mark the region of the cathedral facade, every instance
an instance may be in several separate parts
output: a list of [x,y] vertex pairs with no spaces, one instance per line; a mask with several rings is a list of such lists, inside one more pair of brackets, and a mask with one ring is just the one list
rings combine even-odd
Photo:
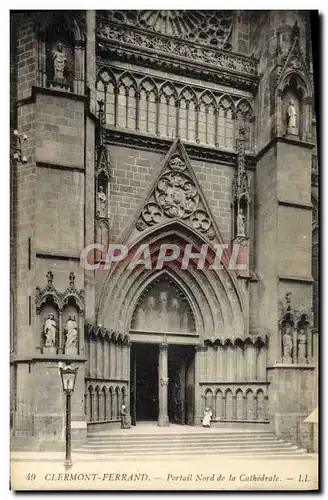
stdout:
[[[120,425],[122,404],[127,408],[127,421],[153,420],[159,425],[200,425],[206,407],[212,409],[212,426],[271,429],[280,437],[308,446],[311,432],[304,420],[317,405],[318,316],[317,311],[318,187],[313,71],[310,12],[302,11],[124,11],[96,11],[13,12],[11,30],[11,122],[13,151],[11,166],[11,421],[13,444],[28,441],[35,446],[55,445],[63,435],[65,406],[58,367],[64,364],[78,367],[76,384],[72,399],[72,437],[84,440],[88,431],[109,430]],[[220,253],[220,265],[212,264]]]

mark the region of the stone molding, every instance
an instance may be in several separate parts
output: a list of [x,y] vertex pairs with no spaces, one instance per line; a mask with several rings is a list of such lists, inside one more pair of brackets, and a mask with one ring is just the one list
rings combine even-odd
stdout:
[[[131,131],[120,130],[116,128],[107,125],[105,133],[105,141],[107,145],[114,145],[123,146],[135,149],[162,153],[166,153],[172,143],[171,139],[160,138]],[[232,151],[226,151],[214,148],[187,143],[183,141],[184,146],[190,159],[225,165],[235,168],[237,161],[237,154]],[[254,170],[256,166],[256,155],[245,155],[246,168]]]

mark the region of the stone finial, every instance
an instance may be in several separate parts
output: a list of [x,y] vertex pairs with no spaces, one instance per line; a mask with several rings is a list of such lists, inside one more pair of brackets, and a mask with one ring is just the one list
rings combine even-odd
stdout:
[[48,280],[48,287],[52,287],[53,281],[53,274],[51,270],[49,270],[46,275],[46,276]]
[[292,29],[292,42],[293,44],[296,39],[299,39],[300,35],[300,29],[297,21],[296,21]]
[[287,293],[286,293],[285,297],[286,303],[289,307],[290,310],[291,299],[291,297],[292,293],[290,292],[289,292]]
[[74,272],[70,272],[69,277],[69,288],[71,289],[75,289],[75,274]]

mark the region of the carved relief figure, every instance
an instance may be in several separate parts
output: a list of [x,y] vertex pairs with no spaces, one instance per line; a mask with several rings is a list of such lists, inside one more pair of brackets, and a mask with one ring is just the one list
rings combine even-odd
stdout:
[[65,328],[66,335],[65,352],[72,351],[70,350],[75,350],[77,346],[78,328],[78,327],[75,316],[70,315],[66,323]]
[[103,186],[99,186],[99,189],[97,195],[97,215],[100,217],[107,217],[107,199]]
[[289,103],[287,110],[287,129],[288,133],[295,134],[297,134],[297,114],[294,103],[291,99]]
[[298,351],[298,361],[301,362],[305,362],[306,360],[307,340],[307,335],[306,328],[302,325],[300,325],[298,331],[297,337]]
[[245,231],[245,217],[241,208],[240,207],[237,217],[237,236],[241,236],[244,237],[246,236]]
[[160,313],[159,317],[160,331],[165,332],[167,332],[169,327],[168,322],[168,296],[167,292],[160,292],[159,296],[160,304]]
[[292,324],[290,323],[286,323],[284,327],[283,334],[283,340],[282,338],[283,346],[283,362],[291,363],[292,359],[293,340],[292,338]]
[[179,331],[180,327],[180,319],[179,302],[178,300],[175,296],[172,300],[171,312],[170,317],[170,331]]
[[65,81],[66,79],[64,75],[64,72],[66,68],[66,60],[67,62],[66,56],[63,50],[63,45],[60,43],[58,43],[57,48],[53,53],[54,80],[57,81]]
[[50,313],[48,316],[47,320],[45,322],[44,327],[45,343],[45,347],[54,347],[56,342],[56,337],[57,325],[56,321],[54,317],[54,314]]

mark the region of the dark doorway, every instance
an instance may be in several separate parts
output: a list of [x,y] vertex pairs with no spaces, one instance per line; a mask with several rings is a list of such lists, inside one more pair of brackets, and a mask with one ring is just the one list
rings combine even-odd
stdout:
[[192,346],[170,345],[168,353],[168,374],[169,378],[168,397],[168,403],[169,421],[173,423],[193,425],[194,421],[194,360],[195,348]]
[[137,421],[149,421],[158,419],[158,360],[159,352],[158,345],[148,344],[133,344],[131,350],[131,399],[131,412],[132,424],[135,425]]

